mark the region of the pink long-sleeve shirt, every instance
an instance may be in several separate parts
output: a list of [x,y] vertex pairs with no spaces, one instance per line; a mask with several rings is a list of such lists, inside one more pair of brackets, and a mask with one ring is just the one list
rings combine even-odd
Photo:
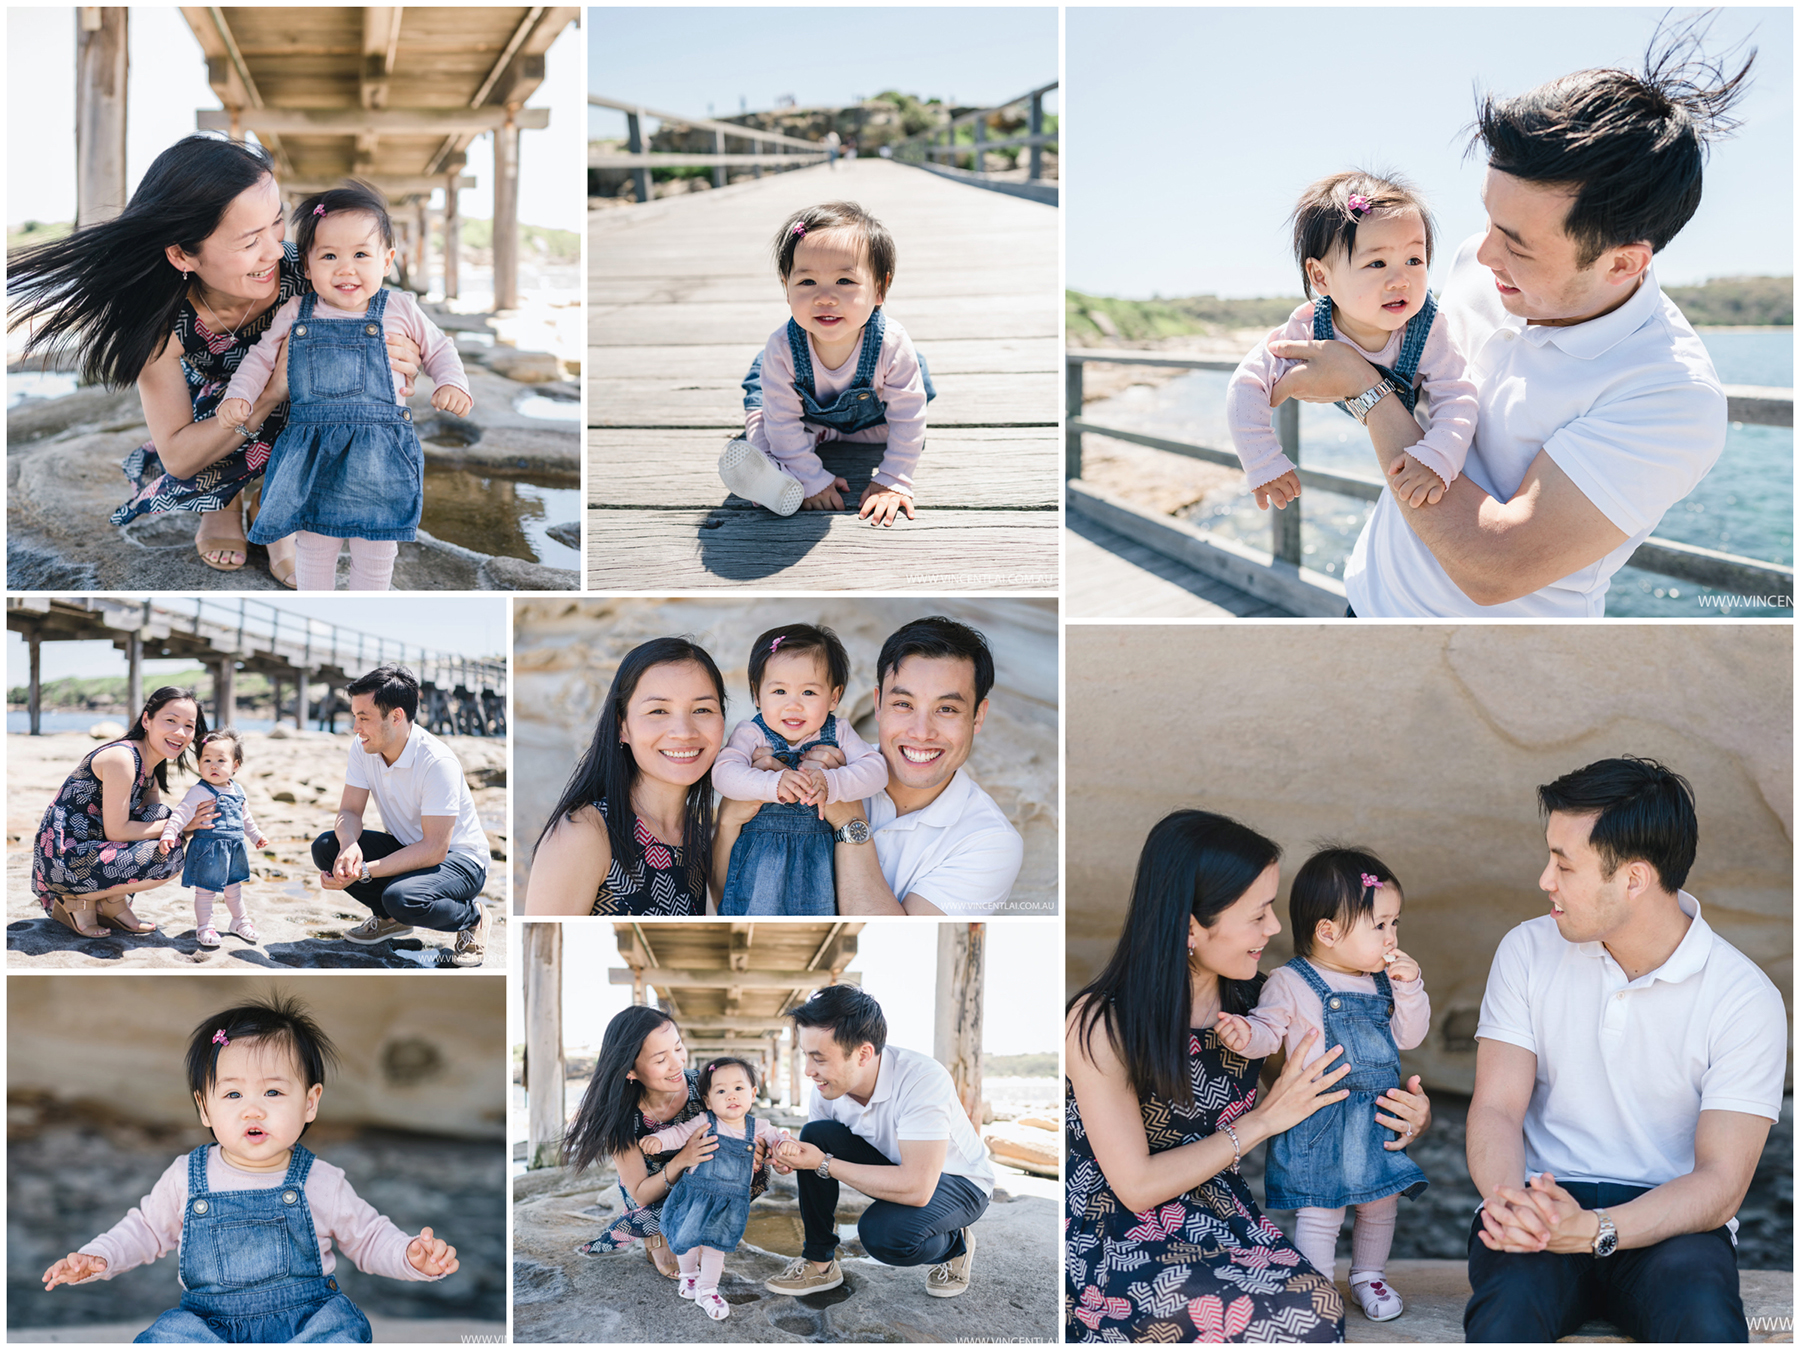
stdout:
[[[405,1259],[410,1237],[355,1193],[342,1170],[315,1157],[303,1188],[320,1247],[323,1274],[330,1276],[337,1266],[332,1243],[362,1272],[401,1280],[428,1281],[444,1278],[420,1273]],[[107,1260],[107,1269],[95,1278],[108,1279],[178,1250],[188,1195],[188,1157],[184,1154],[171,1163],[148,1195],[115,1226],[78,1250]],[[285,1171],[244,1171],[224,1161],[216,1144],[208,1149],[207,1188],[221,1192],[280,1188],[285,1179]]]
[[[680,1149],[692,1136],[708,1125],[708,1117],[704,1112],[688,1120],[650,1135],[657,1140],[665,1153]],[[758,1121],[758,1136],[768,1141],[770,1148],[794,1138],[787,1130],[771,1126],[765,1121]],[[741,1140],[745,1137],[745,1121],[732,1122],[719,1117],[717,1133]]]
[[[770,744],[752,719],[738,723],[714,763],[712,784],[727,800],[775,802],[781,772],[752,768],[755,751]],[[845,718],[834,715],[838,745],[847,760],[842,767],[824,770],[827,786],[827,803],[869,799],[886,788],[889,773],[880,751],[864,742]],[[799,743],[784,742],[784,748],[803,749],[818,741],[817,735]]]
[[[1234,372],[1227,391],[1227,419],[1249,488],[1261,487],[1296,467],[1282,451],[1272,425],[1271,395],[1276,383],[1299,363],[1274,356],[1267,343],[1278,340],[1311,341],[1314,304],[1309,301],[1296,308],[1285,326],[1273,331],[1246,356]],[[1475,386],[1467,372],[1466,360],[1451,342],[1448,323],[1441,310],[1425,342],[1415,382],[1424,390],[1419,407],[1430,409],[1424,437],[1406,451],[1449,484],[1461,473],[1474,433],[1478,406]],[[1371,362],[1391,369],[1398,359],[1405,328],[1395,331],[1380,351],[1368,351],[1341,333],[1336,337]]]
[[[1248,1058],[1262,1058],[1282,1046],[1290,1057],[1298,1052],[1301,1041],[1309,1030],[1323,1028],[1324,1013],[1320,997],[1298,973],[1284,966],[1271,974],[1265,982],[1256,1008],[1247,1016],[1252,1026],[1252,1041],[1243,1054]],[[1399,1050],[1410,1050],[1421,1044],[1429,1031],[1430,1007],[1421,976],[1409,982],[1390,980],[1395,1008],[1390,1027]],[[1342,993],[1375,994],[1377,989],[1374,976],[1339,972],[1309,961],[1313,970],[1330,989]],[[1305,1056],[1302,1067],[1312,1064],[1332,1047],[1322,1034]]]
[[[452,339],[427,317],[409,292],[389,288],[383,322],[385,334],[408,336],[420,349],[422,368],[435,384],[453,386],[472,396],[467,376]],[[269,383],[280,342],[290,333],[304,299],[304,295],[293,297],[281,306],[266,333],[245,355],[223,398],[255,402]],[[314,312],[322,320],[361,319],[365,312],[351,312],[336,308],[319,295]],[[403,404],[404,375],[392,371],[396,404]]]
[[[765,347],[761,371],[763,406],[747,413],[745,437],[799,480],[808,497],[832,486],[834,476],[825,469],[815,447],[823,440],[840,439],[852,442],[886,443],[886,452],[872,479],[882,486],[913,496],[913,477],[925,440],[927,398],[916,352],[904,328],[884,312],[884,335],[873,378],[876,396],[886,403],[886,423],[844,436],[803,421],[804,407],[795,386],[795,366],[785,323],[772,334]],[[807,339],[816,399],[827,405],[853,382],[860,358],[860,344],[837,370],[826,369],[809,334]]]
[[[199,806],[214,799],[213,793],[203,786],[197,784],[190,788],[165,822],[160,838],[164,841],[173,842],[179,839],[182,831],[192,819]],[[242,810],[243,834],[259,849],[268,841],[254,822],[246,795]]]

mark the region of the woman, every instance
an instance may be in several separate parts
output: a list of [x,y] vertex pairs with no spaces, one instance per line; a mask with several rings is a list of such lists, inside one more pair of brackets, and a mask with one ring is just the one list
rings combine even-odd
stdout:
[[[697,1072],[685,1070],[687,1055],[676,1025],[663,1010],[637,1005],[618,1013],[607,1026],[595,1071],[563,1143],[563,1162],[579,1171],[603,1159],[613,1163],[627,1210],[602,1236],[578,1247],[581,1254],[594,1255],[614,1250],[640,1237],[663,1275],[677,1276],[677,1264],[662,1237],[659,1220],[662,1205],[681,1174],[711,1156],[718,1146],[717,1136],[703,1127],[676,1153],[645,1156],[638,1144],[645,1136],[687,1121],[706,1109],[699,1093]],[[751,1198],[767,1189],[766,1145],[758,1140]]]
[[[22,301],[8,325],[33,324],[24,352],[77,345],[84,383],[137,386],[152,438],[124,461],[134,496],[110,518],[118,526],[148,512],[201,511],[196,547],[206,566],[228,573],[244,567],[248,547],[238,495],[259,478],[288,415],[285,362],[278,359],[274,377],[245,423],[228,425],[212,415],[232,375],[286,300],[309,289],[292,246],[284,243],[282,200],[269,157],[255,146],[203,135],[186,136],[155,159],[121,215],[10,259],[8,292]],[[284,585],[293,586],[293,541],[269,545],[270,573]],[[410,378],[418,368],[418,350],[408,339],[388,338],[394,368]]]
[[[156,931],[154,924],[141,921],[130,908],[129,895],[164,885],[182,872],[184,844],[159,854],[157,846],[169,809],[160,799],[168,789],[168,764],[188,768],[187,749],[208,730],[195,693],[169,685],[155,690],[126,737],[92,751],[71,774],[44,815],[34,846],[32,889],[49,915],[85,938],[107,937],[109,926],[138,936]],[[208,802],[186,829],[188,833],[210,824],[214,806]]]
[[714,829],[710,771],[724,741],[724,681],[706,651],[685,638],[659,638],[638,646],[622,660],[605,700],[595,734],[536,844],[526,899],[527,915],[700,915],[705,911]]
[[[1281,929],[1272,909],[1279,889],[1279,846],[1236,822],[1205,812],[1180,810],[1153,827],[1140,858],[1125,926],[1108,967],[1070,1001],[1066,1032],[1069,1169],[1066,1190],[1066,1340],[1341,1341],[1343,1301],[1331,1278],[1313,1269],[1257,1207],[1237,1168],[1243,1153],[1349,1095],[1333,1087],[1349,1070],[1334,1046],[1309,1069],[1295,1055],[1258,1103],[1259,1060],[1245,1060],[1221,1046],[1213,1027],[1220,1012],[1243,1013],[1254,1007],[1262,979],[1256,966],[1269,939]],[[1376,1118],[1412,1137],[1429,1122],[1429,1104],[1423,1095],[1394,1091],[1381,1102],[1393,1115]]]

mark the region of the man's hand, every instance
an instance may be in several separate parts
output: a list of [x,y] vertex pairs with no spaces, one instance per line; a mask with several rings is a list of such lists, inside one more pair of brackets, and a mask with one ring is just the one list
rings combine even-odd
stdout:
[[417,1271],[428,1276],[446,1276],[456,1271],[459,1267],[455,1249],[433,1235],[431,1227],[424,1227],[419,1235],[411,1240],[406,1249],[407,1262]]
[[1278,357],[1303,363],[1290,371],[1278,381],[1271,393],[1271,407],[1278,406],[1289,397],[1308,402],[1330,403],[1357,397],[1375,385],[1381,377],[1371,364],[1356,353],[1347,343],[1335,340],[1315,341],[1274,340],[1269,343],[1269,350]]
[[364,862],[363,854],[359,843],[353,842],[340,850],[332,869],[332,875],[343,880],[347,883],[357,880]]
[[916,519],[913,501],[909,495],[871,482],[862,493],[859,505],[859,518],[867,518],[871,525],[890,526],[902,511],[908,519]]
[[1409,454],[1403,452],[1393,460],[1388,469],[1390,481],[1389,486],[1397,500],[1416,508],[1436,504],[1443,496],[1447,487],[1438,475]]
[[845,508],[842,493],[848,491],[848,481],[841,477],[836,477],[832,484],[817,494],[804,498],[801,506],[801,510],[820,510],[841,511]]
[[1301,495],[1301,485],[1296,471],[1290,470],[1275,479],[1252,490],[1258,508],[1266,510],[1272,503],[1279,511]]
[[777,1152],[778,1159],[794,1170],[815,1170],[824,1160],[824,1152],[814,1145],[799,1141],[791,1141],[782,1145]]
[[72,1252],[48,1268],[42,1277],[46,1293],[59,1284],[72,1284],[104,1273],[108,1265],[105,1259],[95,1255]]
[[828,803],[823,809],[824,820],[835,830],[840,829],[852,819],[866,819],[861,800],[851,800]]
[[802,757],[803,763],[814,763],[827,770],[844,767],[848,760],[840,747],[821,743],[817,743],[807,749]]

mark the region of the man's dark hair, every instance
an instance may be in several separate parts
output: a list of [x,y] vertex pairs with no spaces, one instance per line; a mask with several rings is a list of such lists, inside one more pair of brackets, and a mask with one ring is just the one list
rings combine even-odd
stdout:
[[970,660],[974,667],[974,712],[987,698],[995,679],[994,662],[985,637],[973,628],[944,616],[930,616],[910,622],[891,635],[882,646],[877,663],[877,686],[882,687],[907,657],[920,656],[930,659],[960,658]]
[[761,634],[754,642],[748,665],[748,683],[753,704],[758,700],[760,688],[768,662],[777,650],[790,654],[800,652],[815,652],[825,670],[830,688],[841,691],[847,687],[849,676],[849,658],[841,640],[831,628],[802,623],[778,626]]
[[1540,810],[1547,816],[1552,812],[1594,817],[1588,840],[1600,857],[1603,878],[1610,879],[1623,862],[1643,860],[1656,869],[1661,886],[1670,893],[1682,889],[1696,854],[1698,828],[1691,784],[1683,777],[1650,758],[1627,757],[1599,760],[1537,788]]
[[415,675],[406,667],[397,665],[381,665],[346,685],[346,699],[361,695],[371,695],[383,718],[397,708],[401,709],[409,722],[416,720],[419,698],[419,684]]
[[232,1043],[263,1042],[292,1052],[308,1090],[325,1082],[326,1067],[339,1057],[333,1044],[302,1004],[290,997],[275,995],[267,999],[236,1006],[206,1018],[192,1033],[185,1057],[190,1092],[203,1099],[218,1080],[218,1054]]
[[1491,167],[1527,181],[1576,191],[1563,228],[1578,247],[1577,264],[1585,269],[1609,248],[1645,241],[1658,252],[1689,222],[1701,202],[1703,162],[1710,142],[1731,132],[1741,123],[1729,114],[1748,88],[1748,76],[1757,54],[1753,47],[1735,75],[1727,75],[1724,60],[1707,56],[1701,47],[1711,20],[1704,15],[1674,26],[1660,25],[1649,42],[1642,74],[1615,69],[1591,69],[1567,75],[1510,99],[1482,95],[1468,148],[1485,145]]
[[823,987],[790,1013],[797,1027],[825,1028],[832,1031],[833,1039],[847,1055],[867,1041],[878,1054],[885,1047],[887,1032],[885,1017],[878,1002],[855,985],[841,984]]

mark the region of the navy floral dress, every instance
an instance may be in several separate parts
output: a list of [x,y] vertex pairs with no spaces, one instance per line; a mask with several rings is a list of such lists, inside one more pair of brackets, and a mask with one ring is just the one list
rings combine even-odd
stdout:
[[[634,837],[642,857],[628,868],[617,855],[612,858],[608,873],[597,893],[590,915],[595,916],[651,916],[656,917],[699,916],[704,913],[704,901],[694,894],[681,848],[662,843],[640,820],[634,819]],[[604,820],[607,812],[604,800],[594,803]],[[682,1122],[677,1119],[657,1128]]]
[[[1280,1229],[1259,1212],[1246,1182],[1229,1167],[1183,1195],[1143,1213],[1132,1213],[1114,1196],[1096,1160],[1071,1087],[1066,1084],[1068,1161],[1065,1191],[1065,1340],[1094,1342],[1335,1342],[1344,1340],[1343,1301],[1333,1282],[1309,1265]],[[1141,1107],[1152,1155],[1204,1139],[1254,1107],[1261,1061],[1243,1058],[1223,1046],[1211,1029],[1193,1029],[1189,1041],[1194,1103],[1187,1111],[1153,1097]]]
[[43,817],[35,842],[31,886],[46,914],[58,898],[77,897],[135,881],[172,879],[182,871],[186,841],[178,841],[166,855],[158,851],[158,837],[121,843],[106,839],[103,817],[103,785],[91,767],[94,756],[118,744],[131,750],[137,767],[127,817],[136,823],[163,820],[171,813],[168,805],[146,801],[153,781],[145,771],[137,743],[127,739],[103,745],[87,755],[64,784]]
[[[287,422],[288,404],[283,403],[262,423],[257,436],[185,480],[165,472],[154,443],[149,441],[128,455],[122,466],[134,489],[131,498],[112,514],[111,523],[119,527],[144,514],[174,511],[209,511],[223,508],[264,473],[274,442]],[[279,290],[270,308],[232,332],[213,333],[188,299],[184,300],[173,327],[172,340],[179,343],[196,424],[213,416],[245,354],[270,327],[281,304],[311,288],[302,274],[295,244],[287,241],[279,267]]]

